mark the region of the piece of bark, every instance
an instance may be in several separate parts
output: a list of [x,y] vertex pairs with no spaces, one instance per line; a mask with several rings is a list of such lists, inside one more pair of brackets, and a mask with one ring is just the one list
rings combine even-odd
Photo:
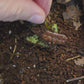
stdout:
[[68,39],[65,35],[52,32],[48,31],[49,30],[45,30],[41,31],[39,28],[35,28],[34,27],[33,32],[38,35],[44,40],[48,42],[52,42],[50,43],[61,45],[65,45],[67,40]]

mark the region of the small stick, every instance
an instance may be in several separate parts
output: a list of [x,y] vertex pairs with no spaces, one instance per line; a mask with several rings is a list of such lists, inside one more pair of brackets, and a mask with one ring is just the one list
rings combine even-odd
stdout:
[[16,45],[14,46],[13,55],[15,53],[17,46]]
[[69,82],[77,80],[84,79],[84,76],[80,76],[82,77],[78,77],[71,79],[66,80],[66,82]]
[[16,37],[15,39],[15,44],[13,52],[13,55],[15,53],[16,49],[17,45],[16,47],[17,41]]
[[[15,45],[13,50],[13,54],[15,53],[17,47],[16,43],[17,45],[17,39],[15,37]],[[13,57],[13,55],[10,57],[11,60]]]
[[73,60],[81,56],[79,55],[76,56],[65,60],[68,61]]

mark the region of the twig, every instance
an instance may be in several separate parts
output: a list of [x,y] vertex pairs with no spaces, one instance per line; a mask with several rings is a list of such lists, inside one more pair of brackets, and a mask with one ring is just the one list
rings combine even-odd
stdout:
[[14,47],[12,56],[9,58],[12,59],[13,57],[14,52],[15,53],[17,47],[16,43],[17,45],[17,39],[15,37],[15,46]]
[[16,47],[17,41],[16,37],[15,40],[15,47],[14,45],[13,55],[15,53],[17,46]]
[[79,55],[76,56],[65,60],[68,61],[73,60],[81,56]]
[[66,80],[66,82],[69,82],[77,80],[84,79],[84,76],[80,76],[82,77],[78,77],[71,79]]

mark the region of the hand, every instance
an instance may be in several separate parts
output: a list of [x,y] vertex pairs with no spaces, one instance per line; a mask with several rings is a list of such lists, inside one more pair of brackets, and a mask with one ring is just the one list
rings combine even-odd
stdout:
[[44,22],[46,17],[48,14],[51,6],[52,0],[0,0],[0,21],[9,21],[24,20],[29,21],[34,23],[38,23],[39,24]]

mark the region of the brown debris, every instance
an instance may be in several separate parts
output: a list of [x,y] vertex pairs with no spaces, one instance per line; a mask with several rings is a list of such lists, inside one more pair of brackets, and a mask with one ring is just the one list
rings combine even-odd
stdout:
[[32,29],[34,33],[38,34],[42,39],[48,42],[52,42],[50,43],[61,45],[65,45],[65,44],[67,40],[68,39],[65,35],[52,32],[49,31],[44,29],[45,30],[41,30],[38,28],[34,28],[36,29]]
[[80,58],[76,60],[74,60],[75,64],[81,66],[83,66],[84,64],[84,58],[83,56],[80,60]]
[[48,31],[47,31],[42,34],[42,38],[46,41],[56,43],[54,44],[64,45],[66,43],[67,39],[67,37],[65,35],[61,34],[55,33]]
[[[79,9],[78,6],[72,5],[66,7],[66,12],[64,12],[68,15],[68,19],[70,19],[75,20],[79,19],[79,18],[81,14]],[[65,15],[65,18],[63,19],[67,19]]]
[[81,26],[80,19],[81,13],[78,7],[79,6],[71,5],[69,7],[68,5],[65,12],[63,12],[63,16],[64,20],[70,20],[73,24],[73,25],[75,28],[75,30],[79,30],[77,29]]
[[63,15],[62,13],[64,21],[67,21],[65,20],[70,21],[72,22],[74,27],[75,27],[75,30],[79,30],[77,29],[81,26],[80,19],[81,14],[82,15],[80,10],[78,6],[79,5],[75,5],[75,1],[71,0],[57,0],[57,3],[64,4],[65,4],[66,8],[65,12],[63,12]]

